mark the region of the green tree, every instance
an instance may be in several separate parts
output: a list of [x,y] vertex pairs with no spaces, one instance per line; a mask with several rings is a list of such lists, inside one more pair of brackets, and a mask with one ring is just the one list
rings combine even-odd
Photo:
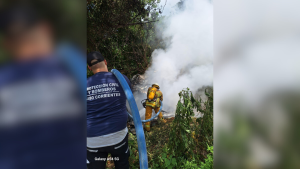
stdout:
[[[159,44],[152,41],[157,41],[154,24],[159,20],[162,8],[158,6],[159,1],[155,0],[87,0],[87,52],[96,51],[100,51],[104,56],[108,62],[108,66],[109,70],[114,68],[119,70],[122,73],[130,77],[136,74],[143,74],[150,64],[151,60],[151,55],[154,49],[158,48],[158,46],[153,46],[149,44]],[[88,70],[88,76],[92,74]]]

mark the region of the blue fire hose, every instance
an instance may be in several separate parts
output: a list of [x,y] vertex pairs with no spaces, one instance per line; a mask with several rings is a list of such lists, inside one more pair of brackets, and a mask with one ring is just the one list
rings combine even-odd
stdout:
[[61,43],[56,50],[56,53],[63,63],[65,63],[65,64],[72,74],[77,81],[78,85],[79,83],[81,97],[85,100],[86,100],[86,61],[84,52],[68,43]]
[[[151,118],[147,120],[141,120],[143,123],[151,121],[158,116],[162,109],[163,105],[163,104],[160,100],[161,107],[160,105],[160,109],[156,115]],[[133,118],[131,114],[128,112],[128,115],[132,118]]]
[[131,109],[133,116],[133,120],[135,125],[136,131],[137,140],[138,146],[139,155],[140,167],[142,169],[148,169],[148,162],[146,145],[144,133],[141,119],[139,113],[138,108],[135,101],[134,97],[130,88],[127,82],[123,76],[118,70],[114,69],[111,70],[111,71],[116,77],[120,83],[124,91]]

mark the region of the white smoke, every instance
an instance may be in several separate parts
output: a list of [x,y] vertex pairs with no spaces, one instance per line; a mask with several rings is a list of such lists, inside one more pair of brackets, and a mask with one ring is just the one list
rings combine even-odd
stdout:
[[[189,88],[194,94],[200,89],[206,86],[213,86],[213,5],[207,0],[186,0],[184,10],[180,12],[167,17],[163,24],[167,27],[163,29],[162,37],[168,45],[167,49],[156,49],[152,54],[152,66],[145,72],[146,84],[158,83],[163,94],[164,98],[164,106],[163,110],[169,111],[174,113],[179,98],[178,94],[182,89]],[[161,25],[157,25],[159,30]],[[146,98],[146,95],[142,97]]]
[[[299,120],[295,120],[295,114],[299,115],[300,65],[300,38],[299,34],[300,26],[300,15],[299,11],[300,1],[294,0],[280,0],[275,2],[267,0],[258,1],[248,0],[241,1],[231,0],[228,1],[215,1],[214,6],[215,11],[214,16],[215,25],[214,30],[215,41],[214,84],[214,147],[215,157],[214,164],[215,168],[255,168],[279,168],[283,166],[290,166],[284,168],[298,168],[292,166],[300,166],[297,147],[300,142],[292,136],[299,135]],[[224,139],[235,141],[235,145],[225,143]],[[291,159],[287,163],[285,159]]]

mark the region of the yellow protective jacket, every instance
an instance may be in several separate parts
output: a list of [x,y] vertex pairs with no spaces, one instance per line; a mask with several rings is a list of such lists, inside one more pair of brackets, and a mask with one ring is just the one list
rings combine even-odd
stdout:
[[[157,89],[156,93],[155,94],[154,99],[152,101],[148,101],[147,99],[146,104],[146,106],[151,106],[149,107],[155,108],[160,107],[160,101],[163,101],[163,95],[161,91]],[[150,91],[152,88],[153,87],[149,87],[148,89],[147,96],[148,96]]]

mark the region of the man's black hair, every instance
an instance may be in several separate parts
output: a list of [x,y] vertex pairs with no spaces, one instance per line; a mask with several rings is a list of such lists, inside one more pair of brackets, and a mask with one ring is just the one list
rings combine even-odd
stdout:
[[[8,36],[12,35],[13,36],[18,34],[29,29],[37,23],[42,20],[42,15],[37,12],[35,8],[29,5],[23,4],[18,4],[20,5],[9,6],[3,10],[1,11],[0,18],[0,28],[1,32]],[[15,24],[17,24],[17,29],[11,29],[11,26]]]

